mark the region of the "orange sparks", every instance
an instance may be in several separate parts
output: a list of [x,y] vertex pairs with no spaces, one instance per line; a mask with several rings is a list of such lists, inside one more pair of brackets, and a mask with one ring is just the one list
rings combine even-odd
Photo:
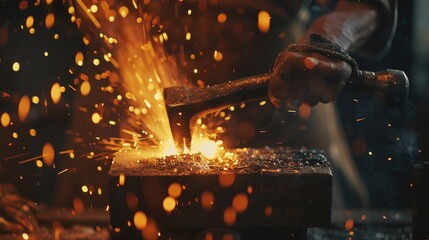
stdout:
[[119,13],[124,19],[129,13],[129,11],[127,7],[123,6],[119,8]]
[[182,189],[181,185],[178,183],[173,183],[169,186],[168,191],[168,193],[171,197],[176,198],[177,198],[181,195]]
[[49,166],[51,166],[53,164],[55,156],[55,151],[53,146],[49,143],[45,143],[43,147],[42,153],[42,157],[45,164]]
[[3,127],[5,127],[9,126],[10,122],[10,118],[9,114],[5,112],[5,114],[4,112],[1,116],[1,123]]
[[89,95],[89,94],[91,90],[91,84],[87,81],[83,81],[80,87],[80,91],[83,96],[85,96]]
[[232,186],[235,180],[235,175],[231,173],[222,173],[221,175],[220,173],[218,180],[221,187],[227,188]]
[[28,96],[26,95],[25,95],[21,97],[18,107],[18,117],[20,121],[20,122],[24,122],[28,115],[30,110],[30,100]]
[[220,51],[216,50],[215,49],[213,56],[214,60],[218,62],[222,61],[223,57],[223,55]]
[[236,213],[234,209],[230,207],[229,207],[225,209],[224,214],[224,221],[225,225],[231,226],[231,225],[235,224],[236,220]]
[[265,216],[270,217],[271,217],[273,213],[273,209],[272,206],[268,205],[267,207],[266,205],[264,212]]
[[204,209],[209,210],[213,208],[214,202],[214,194],[210,191],[205,191],[201,196],[201,204]]
[[119,177],[119,186],[121,186],[125,185],[125,175],[124,174],[120,174]]
[[53,13],[49,13],[45,18],[45,25],[47,29],[51,29],[54,25],[55,21],[55,15]]
[[86,14],[92,22],[93,23],[95,27],[99,29],[101,26],[100,22],[96,19],[92,13],[92,12],[86,10],[88,9],[85,4],[84,4],[82,0],[76,0],[76,1],[81,8],[82,10],[82,12],[86,13]]
[[147,226],[147,222],[148,220],[146,214],[141,211],[137,211],[134,215],[134,224],[137,229],[142,230]]
[[83,66],[83,63],[84,57],[82,52],[77,52],[75,56],[75,61],[76,65],[81,66]]
[[85,185],[84,184],[81,188],[82,192],[87,193],[89,190],[87,186]]
[[74,198],[73,201],[73,205],[74,211],[78,214],[83,213],[84,211],[84,205],[83,201],[79,198]]
[[37,96],[33,96],[31,99],[31,100],[34,104],[38,104],[40,101],[39,97]]
[[240,193],[234,196],[232,206],[234,210],[238,213],[242,213],[243,212],[247,209],[248,203],[248,199],[247,195],[243,193]]
[[258,15],[258,29],[263,33],[267,33],[269,30],[270,26],[270,22],[271,18],[269,13],[268,12],[263,10],[264,11],[260,11]]
[[54,83],[52,87],[51,88],[51,97],[52,101],[56,104],[60,101],[61,97],[61,87],[59,83]]
[[163,201],[163,207],[166,212],[171,212],[175,209],[176,205],[176,200],[172,197],[166,197]]
[[34,17],[32,16],[28,16],[26,20],[26,26],[27,28],[31,28],[33,26],[34,22]]
[[20,70],[20,63],[18,62],[14,62],[12,66],[12,70],[16,72]]
[[224,13],[220,13],[217,17],[217,21],[220,23],[225,23],[227,19],[227,15]]
[[354,221],[351,219],[347,219],[345,223],[345,229],[349,231],[353,229],[354,225]]
[[93,113],[91,118],[93,123],[96,124],[101,123],[99,122],[103,119],[102,118],[100,114],[96,112],[97,113]]

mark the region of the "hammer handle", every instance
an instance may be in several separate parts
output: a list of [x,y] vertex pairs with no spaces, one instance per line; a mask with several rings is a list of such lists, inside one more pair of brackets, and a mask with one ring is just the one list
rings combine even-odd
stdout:
[[[358,78],[347,81],[343,89],[346,91],[369,94],[374,96],[387,106],[400,106],[408,99],[409,86],[409,82],[408,78],[404,72],[400,70],[387,69],[375,73],[374,72],[358,70]],[[271,75],[265,74],[240,79],[216,85],[206,88],[207,92],[203,95],[220,105],[219,108],[226,107],[227,105],[238,104],[242,102],[263,99],[267,97],[269,83],[271,79]]]
[[[173,87],[164,89],[164,93],[170,125],[175,141],[179,146],[186,145],[189,147],[191,138],[190,131],[199,116],[218,111],[230,106],[254,100],[266,99],[268,96],[268,87],[271,79],[271,75],[259,75],[227,82],[217,85],[198,88],[187,89],[179,87]],[[388,106],[400,106],[407,100],[409,88],[408,78],[403,71],[387,69],[376,73],[367,71],[358,71],[357,78],[348,80],[343,89],[348,91],[365,93],[370,94],[378,98],[383,103]]]

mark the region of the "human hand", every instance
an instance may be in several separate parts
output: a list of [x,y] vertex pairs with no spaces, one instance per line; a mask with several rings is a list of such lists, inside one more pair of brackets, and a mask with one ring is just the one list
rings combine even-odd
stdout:
[[278,56],[272,72],[272,79],[269,86],[269,96],[271,101],[275,107],[280,108],[287,107],[297,109],[303,103],[313,106],[320,102],[327,103],[335,100],[345,82],[349,79],[352,73],[352,68],[347,62],[337,59],[333,59],[315,52],[293,52],[285,51]]
[[34,203],[25,198],[21,197],[13,186],[9,184],[0,184],[0,232],[9,232],[20,233],[28,231],[31,232],[38,228],[38,224],[34,215],[34,211],[37,209]]

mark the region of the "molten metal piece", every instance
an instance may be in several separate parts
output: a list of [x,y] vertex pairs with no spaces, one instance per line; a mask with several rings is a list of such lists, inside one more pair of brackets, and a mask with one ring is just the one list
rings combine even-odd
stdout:
[[[259,75],[202,88],[196,88],[188,89],[181,87],[172,87],[164,89],[164,96],[170,125],[175,143],[181,147],[185,146],[190,148],[191,134],[191,129],[195,124],[196,119],[200,116],[223,109],[229,106],[255,100],[263,99],[268,97],[268,86],[271,76],[269,75]],[[403,71],[388,69],[376,73],[367,71],[358,70],[358,77],[352,81],[348,81],[343,90],[366,93],[376,96],[382,102],[387,105],[398,106],[402,105],[408,97],[409,83],[407,76]]]

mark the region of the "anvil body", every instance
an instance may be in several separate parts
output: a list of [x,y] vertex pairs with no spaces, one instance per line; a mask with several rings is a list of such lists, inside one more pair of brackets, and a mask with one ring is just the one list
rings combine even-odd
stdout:
[[[305,239],[298,236],[296,229],[300,230],[309,227],[318,227],[330,225],[332,186],[332,174],[327,160],[321,152],[309,150],[283,150],[282,154],[275,157],[268,152],[246,153],[246,160],[241,164],[227,168],[220,168],[205,166],[203,170],[198,170],[195,162],[187,164],[184,160],[162,169],[163,163],[124,163],[123,159],[112,164],[110,171],[110,205],[111,223],[113,228],[121,231],[115,233],[119,238],[128,237],[136,238],[141,237],[140,231],[134,227],[133,218],[136,211],[143,211],[149,218],[154,219],[162,236],[173,236],[173,239],[194,239],[195,234],[206,229],[227,228],[244,235],[257,229],[257,232],[277,232],[281,234],[291,234],[291,236],[282,236],[281,239]],[[225,209],[231,208],[234,196],[241,193],[247,195],[248,203],[244,212],[237,212],[235,221],[231,224],[224,221]],[[183,188],[181,195],[176,198],[176,208],[170,212],[165,211],[163,207],[163,200],[168,196],[168,187],[174,183],[179,183]],[[213,193],[213,204],[208,208],[203,206],[201,197],[203,193],[208,191]],[[233,175],[233,183],[227,186],[220,184],[220,175]],[[136,196],[136,206],[130,208],[130,201],[126,196]],[[184,163],[186,171],[180,170]],[[119,176],[125,177],[125,183]],[[175,234],[183,238],[174,238]]]

